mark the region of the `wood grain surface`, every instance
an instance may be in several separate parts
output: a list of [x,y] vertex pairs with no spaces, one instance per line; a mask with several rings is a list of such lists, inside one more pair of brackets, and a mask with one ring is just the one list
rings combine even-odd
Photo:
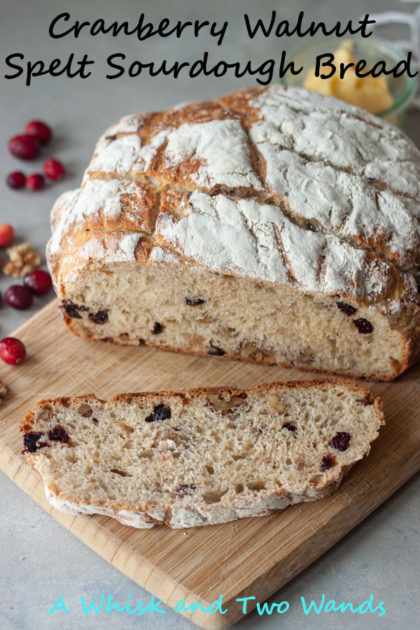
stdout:
[[190,611],[181,613],[203,628],[226,628],[242,617],[242,608],[235,598],[254,595],[260,603],[284,585],[341,538],[385,500],[419,469],[420,419],[420,364],[394,383],[369,384],[374,394],[383,397],[386,422],[367,459],[354,467],[336,494],[322,501],[292,506],[269,517],[246,519],[222,525],[175,531],[164,527],[138,531],[104,516],[72,516],[53,509],[46,501],[40,476],[27,465],[21,452],[22,445],[19,424],[26,411],[42,398],[93,393],[105,399],[118,393],[215,385],[250,387],[260,382],[311,379],[314,375],[293,370],[163,352],[144,347],[125,347],[81,340],[66,330],[54,300],[14,333],[27,345],[28,359],[20,367],[0,366],[0,377],[9,387],[9,394],[0,408],[0,468],[22,489],[71,532],[129,577],[172,607],[183,598],[188,604],[199,602],[206,608],[223,593],[223,607],[229,611],[224,615]]

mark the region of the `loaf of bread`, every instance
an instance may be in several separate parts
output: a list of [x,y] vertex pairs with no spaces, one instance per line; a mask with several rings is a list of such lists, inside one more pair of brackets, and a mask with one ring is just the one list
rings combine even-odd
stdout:
[[99,141],[80,188],[60,196],[52,212],[52,235],[48,247],[48,260],[66,324],[80,336],[124,344],[149,344],[158,348],[289,366],[379,380],[393,379],[413,363],[420,353],[420,301],[416,279],[420,262],[419,231],[420,152],[399,129],[350,105],[298,88],[270,87],[246,89],[215,101],[190,104],[161,112],[128,116],[106,131]]
[[107,402],[97,399],[94,395],[41,401],[22,421],[24,449],[28,460],[41,474],[49,501],[55,508],[73,513],[109,515],[128,525],[141,528],[162,524],[177,528],[228,522],[242,517],[263,516],[291,504],[325,497],[336,489],[346,471],[369,452],[371,442],[376,438],[383,419],[380,398],[374,399],[366,388],[345,382],[303,382],[261,385],[249,391],[226,388],[120,395]]

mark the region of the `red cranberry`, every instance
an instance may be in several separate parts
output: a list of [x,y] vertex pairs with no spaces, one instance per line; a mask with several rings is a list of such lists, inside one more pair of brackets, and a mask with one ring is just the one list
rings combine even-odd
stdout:
[[58,180],[62,178],[65,174],[65,169],[61,162],[54,159],[48,159],[44,162],[43,169],[45,176],[52,180]]
[[285,428],[289,431],[292,432],[295,436],[296,438],[297,431],[298,431],[296,426],[291,423],[286,423],[282,425],[282,429]]
[[40,443],[40,439],[44,437],[45,434],[42,432],[30,432],[25,434],[23,440],[24,448],[23,452],[35,453],[38,449],[49,446],[45,441],[41,442]]
[[18,135],[11,138],[8,143],[9,151],[16,157],[25,160],[30,160],[36,158],[39,152],[39,144],[36,138],[32,136],[28,135]]
[[68,443],[69,441],[69,436],[67,432],[61,425],[57,424],[54,428],[49,431],[48,436],[50,440],[64,443]]
[[213,344],[213,340],[210,340],[210,349],[208,350],[208,354],[210,355],[221,356],[225,354],[225,352],[222,348],[217,346]]
[[349,446],[351,438],[350,434],[346,432],[337,432],[330,442],[330,446],[342,452],[346,450]]
[[17,189],[21,188],[25,186],[26,178],[25,174],[19,171],[14,171],[8,175],[6,181],[7,185],[11,188]]
[[181,496],[190,495],[194,494],[194,493],[196,489],[196,485],[194,484],[180,484],[176,489],[176,494]]
[[43,188],[45,184],[45,181],[44,176],[38,173],[34,173],[34,174],[29,175],[26,180],[26,188],[35,191],[39,190]]
[[353,322],[357,329],[360,334],[369,334],[373,332],[373,325],[367,320],[363,318],[358,318],[360,319],[353,320]]
[[321,463],[321,468],[320,466],[321,471],[325,471],[336,465],[336,460],[335,456],[331,454],[326,454],[328,455],[323,456]]
[[154,327],[151,331],[151,332],[153,335],[157,335],[163,332],[165,328],[166,327],[162,324],[158,322],[155,322]]
[[35,137],[40,143],[44,145],[48,143],[51,139],[52,135],[51,129],[43,122],[38,120],[33,120],[28,122],[24,130],[25,134]]
[[169,406],[163,404],[159,404],[154,406],[153,412],[145,418],[145,421],[149,423],[158,420],[158,421],[165,420],[171,418],[171,410]]
[[339,301],[337,303],[336,301],[336,306],[346,315],[350,317],[350,316],[354,315],[357,311],[357,309],[351,305],[347,303]]
[[185,299],[186,304],[190,306],[196,306],[204,304],[207,301],[199,297],[194,297],[186,296]]
[[52,282],[50,274],[46,271],[42,270],[34,270],[26,275],[24,279],[24,284],[33,294],[37,295],[41,295],[46,293],[50,290],[52,286]]
[[6,363],[13,365],[19,365],[25,360],[26,356],[26,350],[24,344],[18,339],[11,337],[5,337],[0,342],[0,358]]
[[33,297],[31,291],[27,287],[19,285],[11,285],[7,290],[5,294],[5,299],[7,304],[12,307],[19,310],[26,310],[32,305],[33,301]]
[[88,316],[89,320],[90,320],[95,323],[100,325],[105,324],[108,319],[108,311],[106,310],[101,310],[103,311],[99,311],[96,313],[89,313]]
[[9,224],[5,223],[5,224],[0,225],[0,247],[9,247],[13,240],[14,236],[14,231],[13,227]]

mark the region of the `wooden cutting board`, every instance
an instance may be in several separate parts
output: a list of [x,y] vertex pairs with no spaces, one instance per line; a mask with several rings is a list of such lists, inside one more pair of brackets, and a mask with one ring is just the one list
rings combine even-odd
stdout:
[[0,376],[11,390],[0,410],[0,467],[12,480],[76,536],[137,583],[171,606],[183,599],[189,604],[199,602],[206,608],[222,594],[225,614],[209,614],[196,610],[182,613],[203,628],[226,628],[242,617],[242,606],[234,599],[253,595],[261,603],[295,576],[341,538],[385,500],[419,469],[420,437],[420,364],[396,382],[372,385],[373,392],[383,398],[387,425],[383,429],[368,458],[354,467],[335,495],[318,502],[293,506],[269,517],[246,519],[223,525],[173,531],[163,527],[145,531],[133,529],[106,517],[70,516],[52,509],[46,501],[38,473],[27,466],[22,455],[19,423],[27,409],[42,398],[95,392],[99,397],[107,398],[117,393],[226,384],[245,388],[266,381],[313,378],[312,374],[273,367],[264,367],[212,358],[200,358],[158,351],[143,347],[136,348],[84,341],[74,336],[63,326],[54,300],[14,333],[27,345],[28,357],[24,365],[18,367],[0,366]]

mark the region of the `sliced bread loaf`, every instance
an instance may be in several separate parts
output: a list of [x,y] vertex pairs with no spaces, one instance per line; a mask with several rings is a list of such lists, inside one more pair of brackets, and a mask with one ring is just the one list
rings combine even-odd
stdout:
[[72,332],[86,338],[133,346],[145,344],[161,349],[261,363],[285,365],[372,380],[393,380],[420,357],[420,213],[420,152],[408,138],[394,126],[345,103],[295,87],[271,86],[245,89],[220,99],[126,117],[106,131],[99,141],[79,189],[62,194],[51,211],[52,235],[47,248],[47,258],[65,322]]
[[172,529],[227,522],[243,517],[262,516],[295,503],[323,498],[335,490],[349,467],[367,454],[384,421],[380,398],[375,399],[367,389],[352,382],[312,382],[263,384],[247,391],[228,388],[199,389],[180,392],[164,392],[119,395],[106,402],[92,395],[44,400],[28,413],[22,423],[24,450],[29,463],[41,473],[49,501],[55,507],[65,512],[109,515],[128,525],[147,529],[157,524],[168,524]]

